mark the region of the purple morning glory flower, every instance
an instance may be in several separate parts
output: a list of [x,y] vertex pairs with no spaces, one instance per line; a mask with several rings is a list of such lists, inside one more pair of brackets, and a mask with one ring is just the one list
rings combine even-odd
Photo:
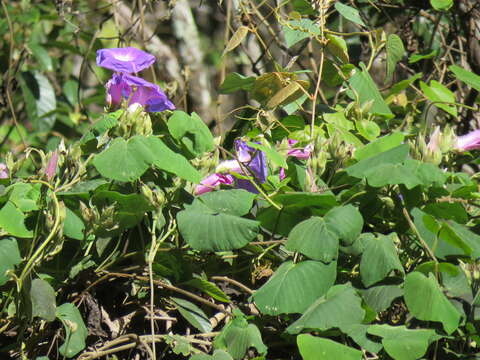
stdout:
[[[255,149],[247,145],[245,141],[237,139],[235,142],[235,147],[239,161],[241,161],[244,166],[252,173],[248,175],[252,176],[260,183],[264,183],[266,180],[268,172],[267,173],[266,158],[264,152]],[[255,187],[250,180],[242,179],[237,179],[237,185],[238,187],[254,193],[258,193],[258,191]]]
[[149,112],[158,112],[166,110],[174,110],[175,108],[174,104],[170,101],[160,87],[141,78],[125,74],[113,74],[112,78],[106,83],[107,95],[107,101],[110,105],[117,106],[121,103],[122,99],[128,99],[128,106],[136,103],[141,105]]
[[195,195],[200,195],[211,191],[215,188],[221,184],[231,185],[234,181],[233,177],[228,174],[215,173],[208,176],[201,181],[199,185],[197,185],[194,191]]
[[458,136],[454,147],[455,149],[456,150],[461,152],[466,151],[478,149],[480,149],[480,130],[475,130],[463,136]]
[[134,47],[126,47],[124,48],[113,48],[101,49],[97,51],[97,57],[96,59],[97,65],[111,70],[116,72],[125,73],[136,73],[150,66],[156,61],[154,56]]

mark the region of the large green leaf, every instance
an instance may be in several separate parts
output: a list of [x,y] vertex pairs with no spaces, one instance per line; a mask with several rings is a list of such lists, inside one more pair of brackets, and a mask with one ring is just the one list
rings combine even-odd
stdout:
[[396,64],[402,59],[406,52],[403,43],[401,39],[398,35],[394,34],[390,34],[387,38],[386,46],[387,56],[387,71],[386,80],[388,83],[391,79],[395,70]]
[[409,146],[404,144],[374,156],[366,158],[351,166],[346,169],[347,173],[351,176],[359,178],[365,178],[370,186],[377,187],[402,184],[411,189],[419,185],[428,186],[434,184],[442,186],[448,176],[436,166],[430,163],[424,163],[420,161],[408,158]]
[[315,301],[304,313],[301,317],[287,328],[287,333],[296,334],[305,329],[312,329],[327,330],[333,328],[344,328],[356,324],[360,324],[364,317],[365,311],[361,305],[361,299],[357,294],[354,288],[349,284],[337,285],[330,288],[326,295]]
[[112,141],[107,149],[94,157],[93,164],[103,177],[120,181],[133,181],[137,179],[148,169],[150,165],[142,155],[134,151],[126,140],[122,138],[117,138]]
[[218,203],[216,205],[211,203],[206,204],[201,201],[201,198],[197,198],[192,205],[188,206],[177,214],[177,220],[179,229],[181,234],[188,244],[195,250],[216,251],[227,251],[243,247],[250,241],[255,238],[259,230],[259,222],[220,211],[222,204]]
[[457,255],[470,256],[474,259],[480,258],[480,236],[474,233],[464,226],[453,221],[438,221],[431,215],[425,213],[417,208],[415,208],[411,211],[414,218],[414,223],[419,233],[437,257],[442,259],[448,256]]
[[236,360],[243,359],[247,350],[251,347],[254,347],[260,354],[264,354],[267,352],[267,348],[264,344],[262,340],[261,334],[257,327],[253,324],[249,324],[243,316],[237,316],[232,320],[223,328],[221,333],[215,338],[214,345],[215,349],[221,349],[225,350]]
[[316,337],[309,334],[302,334],[297,336],[297,344],[303,360],[329,360],[333,359],[350,360],[362,360],[362,352],[358,350],[325,338]]
[[24,212],[28,212],[40,209],[39,208],[37,203],[40,197],[41,192],[40,190],[41,184],[35,184],[33,185],[25,183],[19,182],[8,187],[5,191],[9,193],[9,199],[20,211]]
[[342,327],[342,331],[355,341],[361,348],[373,353],[377,353],[381,350],[383,346],[379,343],[371,340],[367,333],[369,325],[363,324],[355,324],[351,325]]
[[68,358],[72,358],[77,354],[84,349],[86,345],[85,340],[88,334],[88,331],[85,325],[78,309],[72,303],[65,303],[57,308],[56,314],[57,318],[61,321],[66,331],[65,340],[59,349],[60,354]]
[[338,257],[339,239],[337,233],[330,228],[325,220],[319,217],[311,217],[311,218],[300,223],[293,228],[288,237],[286,248],[291,251],[297,251],[315,260],[320,260],[325,262],[329,262]]
[[348,205],[344,206],[338,206],[329,211],[324,218],[325,222],[332,232],[336,233],[340,240],[341,240],[347,245],[353,243],[361,233],[364,224],[362,215],[357,208],[352,205]]
[[11,201],[7,201],[7,202],[0,210],[0,229],[14,236],[25,238],[29,238],[33,236],[33,232],[29,230],[25,227],[25,216]]
[[146,136],[137,135],[127,141],[122,138],[118,138],[114,139],[108,148],[94,157],[93,163],[102,176],[110,179],[127,182],[136,180],[152,165],[160,169],[174,174],[182,178],[196,183],[200,182],[201,177],[197,170],[181,155],[176,153],[169,148],[158,138],[154,136]]
[[30,297],[32,305],[32,317],[38,316],[48,321],[54,321],[56,317],[56,299],[55,292],[51,285],[47,281],[37,278],[32,281],[30,291]]
[[354,155],[355,159],[360,160],[366,159],[376,155],[380,154],[396,147],[400,146],[404,140],[405,136],[399,132],[394,132],[394,133],[381,137],[367,144],[363,147],[356,150]]
[[368,333],[374,335],[382,337],[382,343],[387,353],[395,360],[415,360],[424,356],[431,342],[436,341],[442,337],[438,336],[434,330],[430,329],[416,329],[412,330],[408,329],[404,326],[392,326],[383,324],[381,325],[371,325],[368,329]]
[[409,146],[405,143],[373,156],[370,156],[362,159],[357,163],[345,169],[350,176],[361,178],[365,177],[373,171],[377,167],[384,164],[396,164],[401,163],[406,160],[409,153]]
[[424,321],[437,321],[441,322],[446,333],[450,334],[458,328],[460,319],[460,314],[453,304],[452,305],[443,293],[438,283],[433,274],[429,274],[429,277],[424,276],[422,273],[414,271],[406,276],[404,287],[404,296],[405,302],[412,316]]
[[424,82],[420,82],[421,89],[427,98],[437,107],[445,111],[455,117],[457,116],[457,110],[455,105],[448,105],[451,103],[455,103],[455,95],[446,87],[437,81],[432,80],[429,85],[425,84]]
[[197,306],[191,302],[180,298],[173,297],[171,298],[177,306],[177,308],[181,314],[188,322],[202,333],[206,333],[211,332],[212,326],[207,315]]
[[449,220],[453,220],[458,223],[465,224],[469,221],[469,216],[463,204],[456,202],[452,203],[448,202],[437,202],[435,203],[431,203],[426,205],[423,210],[428,213],[437,218],[442,219]]
[[291,47],[300,41],[306,38],[316,36],[320,34],[320,30],[319,26],[310,19],[305,18],[300,20],[290,20],[287,25],[282,26],[283,30],[287,47]]
[[55,92],[53,87],[47,77],[39,72],[23,72],[21,75],[21,82],[20,82],[25,102],[29,120],[36,131],[43,132],[49,131],[53,126],[55,122],[56,116],[54,112],[57,106]]
[[336,277],[336,262],[332,262],[328,265],[314,261],[304,261],[296,264],[291,261],[286,261],[281,265],[270,279],[259,289],[254,293],[253,297],[257,306],[262,313],[270,315],[276,315],[284,313],[301,313],[305,310],[318,298],[326,293],[329,288],[333,285]]
[[454,1],[452,0],[430,0],[430,2],[433,8],[438,11],[445,11],[449,9],[453,6]]
[[53,65],[52,60],[48,52],[45,48],[45,47],[39,44],[39,43],[32,42],[28,44],[28,47],[37,60],[41,66],[42,70],[48,71],[52,71],[53,69]]
[[189,360],[233,360],[233,358],[226,352],[222,350],[215,350],[213,354],[214,355],[200,354],[196,354],[192,356],[191,356]]
[[451,65],[450,67],[449,65],[449,70],[453,72],[457,78],[478,91],[480,91],[480,76],[472,72],[462,68],[456,65]]
[[190,115],[180,110],[176,110],[169,119],[167,124],[169,132],[175,139],[180,140],[187,149],[193,154],[197,156],[214,149],[213,137],[209,129],[199,116],[194,112]]
[[394,116],[390,109],[383,98],[375,83],[366,69],[364,67],[362,71],[358,70],[355,73],[349,80],[349,84],[354,91],[353,99],[358,99],[361,107],[367,103],[372,102],[370,112],[377,115],[383,116],[387,118],[391,118]]
[[255,196],[257,195],[242,189],[233,189],[229,190],[222,190],[206,193],[199,198],[200,201],[215,211],[221,212],[232,215],[242,216],[248,213],[252,207]]
[[344,4],[338,1],[336,2],[335,3],[335,9],[345,18],[359,25],[366,26],[362,19],[361,18],[358,10],[350,6]]
[[430,163],[424,163],[420,161],[412,159],[408,159],[402,164],[385,164],[376,168],[377,173],[369,172],[366,177],[370,186],[379,187],[389,185],[404,184],[408,190],[420,185],[429,187],[433,184],[439,186],[443,185],[448,176],[436,166]]
[[4,285],[10,278],[10,277],[6,275],[6,271],[10,270],[14,270],[14,267],[19,264],[22,260],[20,254],[17,241],[15,238],[7,238],[0,240],[0,286]]
[[315,208],[324,211],[325,213],[332,208],[337,205],[337,201],[334,195],[330,193],[326,193],[320,194],[316,193],[296,192],[294,193],[290,193],[280,194],[273,197],[274,201],[284,206],[292,209],[297,208]]
[[381,312],[387,309],[391,304],[393,300],[403,295],[403,289],[396,285],[378,285],[365,290],[361,291],[362,297],[367,305],[377,312]]
[[384,279],[393,270],[397,270],[404,274],[403,267],[398,257],[397,250],[394,243],[397,234],[393,233],[387,236],[380,234],[377,237],[373,236],[366,238],[366,244],[362,256],[360,264],[360,272],[363,284],[368,287],[379,281]]

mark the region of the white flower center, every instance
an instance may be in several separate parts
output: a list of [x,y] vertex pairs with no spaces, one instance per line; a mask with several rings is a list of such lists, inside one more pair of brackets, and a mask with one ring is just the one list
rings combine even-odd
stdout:
[[132,55],[130,54],[116,54],[114,55],[115,59],[122,61],[132,61],[133,59]]

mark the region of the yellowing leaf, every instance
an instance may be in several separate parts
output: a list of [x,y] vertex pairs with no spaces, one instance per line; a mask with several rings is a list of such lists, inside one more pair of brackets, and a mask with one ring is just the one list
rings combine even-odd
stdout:
[[269,108],[273,108],[281,104],[291,96],[297,93],[300,97],[302,93],[303,93],[300,84],[296,82],[292,82],[279,91],[268,101],[267,106]]
[[235,32],[232,37],[229,41],[225,49],[224,54],[235,49],[236,47],[240,45],[240,44],[248,33],[249,32],[249,28],[245,26],[240,26]]

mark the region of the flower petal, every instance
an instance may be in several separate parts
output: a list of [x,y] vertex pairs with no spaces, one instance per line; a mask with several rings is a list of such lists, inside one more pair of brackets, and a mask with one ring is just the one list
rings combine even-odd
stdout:
[[145,108],[148,112],[157,112],[167,110],[174,110],[175,108],[174,104],[170,101],[158,85],[149,82],[141,78],[125,74],[113,74],[112,79],[106,84],[107,92],[107,99],[110,105],[118,106],[123,98],[129,100],[128,105],[139,104]]
[[475,130],[463,136],[461,136],[457,137],[457,140],[455,145],[455,149],[460,152],[472,150],[476,149],[480,149],[480,130]]
[[231,185],[234,181],[233,177],[228,174],[223,174],[215,173],[208,176],[202,180],[200,184],[195,187],[194,194],[197,196],[211,191],[221,184]]
[[123,48],[113,48],[101,49],[97,51],[97,57],[96,59],[97,65],[121,73],[136,73],[152,65],[155,61],[155,57],[152,55],[134,47],[127,47]]

